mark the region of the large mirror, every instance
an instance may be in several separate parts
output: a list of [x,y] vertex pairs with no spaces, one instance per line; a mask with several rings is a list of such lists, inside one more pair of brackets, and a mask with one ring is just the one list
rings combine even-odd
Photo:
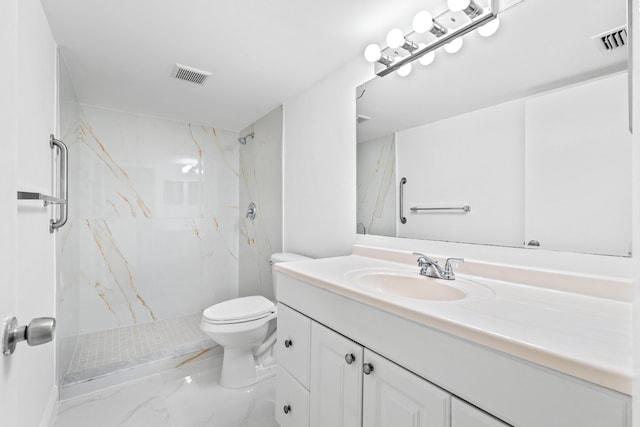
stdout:
[[474,32],[464,36],[464,47],[454,55],[438,49],[434,63],[424,67],[415,62],[412,73],[404,78],[394,74],[378,77],[357,88],[357,211],[358,233],[620,256],[631,255],[631,155],[626,44],[606,50],[601,35],[614,31],[626,43],[626,1],[572,0],[525,0],[500,13],[500,27],[495,35],[485,39]]

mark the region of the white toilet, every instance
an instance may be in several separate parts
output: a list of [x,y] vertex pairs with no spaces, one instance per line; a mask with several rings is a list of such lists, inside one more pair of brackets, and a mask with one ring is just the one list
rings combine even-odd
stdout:
[[[275,303],[262,296],[248,296],[234,299],[219,303],[209,307],[204,311],[200,327],[206,333],[217,343],[223,347],[224,352],[220,383],[223,387],[234,388],[244,387],[255,383],[259,380],[256,368],[255,355],[264,353],[275,341],[275,329],[267,339],[270,321],[276,318],[277,312],[277,307]],[[311,259],[301,255],[289,253],[274,253],[269,260],[272,267],[275,263]],[[275,295],[275,275],[272,271]]]

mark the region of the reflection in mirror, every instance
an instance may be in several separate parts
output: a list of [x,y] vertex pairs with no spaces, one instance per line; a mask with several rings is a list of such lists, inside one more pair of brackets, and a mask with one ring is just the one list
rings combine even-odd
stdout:
[[[371,234],[387,236],[396,236],[396,216],[395,203],[396,197],[395,184],[396,180],[395,159],[395,135],[391,134],[372,139],[357,146],[357,212],[358,232],[362,234]],[[359,118],[359,120],[366,120],[366,118]]]
[[[489,40],[472,33],[465,36],[464,48],[454,56],[437,50],[436,61],[404,78],[393,74],[373,80],[357,89],[358,175],[358,233],[623,256],[630,256],[631,214],[631,138],[628,130],[627,57],[626,45],[606,51],[600,34],[619,33],[626,24],[625,0],[610,2],[567,0],[562,2],[526,0],[502,13],[500,30]],[[406,177],[403,208],[407,223],[400,223],[398,188],[401,177]],[[410,208],[449,208],[469,205],[471,210],[414,210]]]

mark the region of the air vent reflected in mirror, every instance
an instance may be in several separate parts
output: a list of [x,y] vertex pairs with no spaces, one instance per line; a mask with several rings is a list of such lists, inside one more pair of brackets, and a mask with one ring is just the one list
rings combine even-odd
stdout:
[[628,42],[627,41],[627,30],[625,25],[621,27],[617,28],[598,35],[592,37],[592,39],[596,44],[601,53],[609,53],[626,46]]

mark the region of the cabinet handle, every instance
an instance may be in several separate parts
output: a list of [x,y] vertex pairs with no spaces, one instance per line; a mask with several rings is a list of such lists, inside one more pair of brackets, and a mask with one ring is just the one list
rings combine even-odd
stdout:
[[355,361],[355,356],[353,354],[349,353],[345,355],[345,359],[346,363],[350,365],[351,364]]
[[372,373],[370,372],[373,372],[374,368],[372,364],[370,363],[365,363],[363,366],[363,370],[364,374],[368,375]]
[[291,339],[288,339],[284,341],[284,345],[286,348],[290,348],[292,345],[293,344]]
[[291,407],[288,403],[287,405],[284,405],[283,410],[285,414],[289,414],[291,411]]

